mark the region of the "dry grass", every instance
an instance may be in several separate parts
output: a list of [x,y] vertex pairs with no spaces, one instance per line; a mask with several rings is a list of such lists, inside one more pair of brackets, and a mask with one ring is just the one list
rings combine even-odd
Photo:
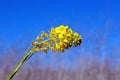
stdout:
[[[111,62],[110,59],[106,58],[104,60],[100,60],[98,56],[101,54],[103,54],[103,49],[107,40],[106,39],[106,38],[107,32],[106,35],[101,38],[98,35],[97,33],[96,35],[98,39],[94,39],[93,36],[86,36],[89,38],[85,41],[88,41],[89,40],[92,45],[88,46],[87,44],[87,47],[83,42],[80,55],[75,54],[75,60],[73,60],[71,56],[74,52],[74,51],[70,54],[61,54],[66,56],[68,57],[65,57],[66,63],[63,64],[62,62],[63,56],[56,54],[53,56],[49,56],[49,61],[46,61],[45,55],[37,54],[39,55],[35,60],[34,56],[28,61],[22,67],[14,77],[13,80],[119,80],[120,78],[120,61],[118,61],[115,63]],[[10,72],[20,59],[21,54],[20,50],[17,50],[13,49],[9,51],[5,53],[5,55],[0,58],[0,80],[6,80],[6,78]],[[87,49],[92,48],[90,52],[85,49]],[[118,51],[117,53],[119,57],[119,50]],[[94,54],[94,58],[91,54],[90,53]],[[114,49],[113,53],[116,53]],[[98,41],[99,43],[101,45],[98,45]],[[83,54],[85,55],[81,55],[81,53]],[[70,57],[67,55],[71,55]],[[86,47],[84,48],[85,45]],[[24,51],[26,50],[21,50]],[[17,57],[16,55],[17,52]],[[119,47],[117,48],[119,49]],[[8,54],[10,55],[7,55]]]
[[[52,64],[51,65],[52,61],[48,61],[50,62],[46,65],[43,60],[45,59],[39,59],[41,61],[37,62],[40,64],[36,64],[34,63],[38,60],[33,59],[33,61],[31,60],[27,62],[26,63],[21,69],[15,76],[13,80],[119,80],[120,78],[120,66],[119,64],[113,65],[111,63],[108,59],[101,61],[97,60],[99,59],[94,57],[92,60],[91,60],[83,58],[77,59],[77,60],[76,64],[70,64],[71,61],[69,57],[69,61],[66,62],[69,64],[64,65],[65,68],[66,67],[67,67],[66,69],[64,68],[63,69],[63,65],[58,57],[56,56],[54,57],[57,57],[54,63]],[[14,55],[9,56],[9,57],[5,55],[5,56],[0,59],[0,80],[6,80],[6,78],[10,72],[10,71],[18,61],[16,60]],[[42,58],[44,56],[40,57]],[[52,57],[51,58],[52,60]],[[53,65],[54,64],[56,65]],[[48,67],[45,67],[46,66]],[[56,67],[58,68],[55,68]]]

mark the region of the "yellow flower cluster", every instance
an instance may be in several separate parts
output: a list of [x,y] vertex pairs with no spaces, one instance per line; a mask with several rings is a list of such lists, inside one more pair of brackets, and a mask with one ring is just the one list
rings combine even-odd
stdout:
[[[77,47],[76,46],[80,45],[80,44],[82,40],[81,36],[79,35],[77,34],[79,33],[74,32],[70,29],[69,28],[68,26],[60,25],[59,27],[53,28],[50,29],[50,33],[49,34],[42,32],[42,34],[36,38],[36,41],[32,42],[32,46],[34,46],[34,49],[33,47],[32,52],[38,52],[40,50],[45,51],[43,52],[47,53],[49,48],[53,51],[55,52],[57,51],[64,52],[64,50],[69,48],[69,47],[73,46]],[[46,40],[43,39],[47,38],[46,39]]]

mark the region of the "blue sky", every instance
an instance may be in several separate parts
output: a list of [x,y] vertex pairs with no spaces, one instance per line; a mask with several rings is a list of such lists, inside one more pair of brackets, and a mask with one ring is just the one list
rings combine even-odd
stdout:
[[[119,5],[120,1],[110,0],[65,0],[67,1],[63,0],[58,1],[54,0],[8,0],[0,0],[0,45],[4,46],[5,45],[9,47],[10,45],[19,43],[14,43],[25,37],[26,41],[28,40],[28,43],[36,37],[40,32],[41,31],[45,31],[47,32],[50,28],[54,26],[54,27],[58,26],[62,24],[64,25],[68,25],[75,31],[76,31],[83,36],[83,43],[82,45],[86,46],[88,44],[85,44],[86,42],[91,45],[88,36],[91,35],[94,37],[95,36],[98,34],[102,35],[108,30],[107,36],[107,40],[105,44],[107,47],[108,48],[112,48],[112,49],[118,44],[120,39],[119,35],[120,25],[120,7]],[[25,44],[21,42],[20,44]],[[106,27],[107,25],[107,29],[106,31]]]

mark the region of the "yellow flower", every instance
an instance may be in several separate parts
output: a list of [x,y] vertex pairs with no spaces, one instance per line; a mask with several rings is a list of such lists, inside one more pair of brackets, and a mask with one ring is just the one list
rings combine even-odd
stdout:
[[36,41],[40,40],[44,40],[43,37],[39,36],[36,38]]
[[50,47],[52,51],[56,52],[58,50],[54,47]]
[[64,39],[65,44],[66,43],[68,43],[70,42],[66,39]]
[[75,38],[78,39],[81,37],[79,36],[78,33],[75,32],[74,35]]
[[64,29],[64,25],[61,25],[55,29],[58,30],[56,29],[60,30],[63,30]]
[[32,41],[32,46],[36,46],[40,43],[37,42]]
[[48,37],[48,34],[44,32],[42,32],[41,36],[44,37]]
[[64,28],[67,32],[68,30],[68,26],[65,26]]
[[64,48],[60,48],[60,52],[64,52]]
[[60,28],[56,28],[55,30],[56,34],[59,34],[61,32]]
[[68,33],[72,34],[74,32],[70,29],[69,28]]
[[46,48],[40,48],[40,50],[45,51],[43,52],[48,53],[48,49]]
[[57,43],[55,43],[55,47],[58,51],[60,49],[60,45]]
[[51,28],[51,32],[55,32],[55,29],[53,28]]
[[65,37],[61,34],[59,34],[58,37],[59,39],[63,39]]
[[[76,32],[73,32],[72,29],[71,29],[67,26],[61,25],[55,28],[51,28],[50,30],[50,33],[49,34],[42,32],[41,36],[37,37],[36,41],[31,43],[33,44],[31,45],[38,47],[38,48],[46,53],[47,53],[49,47],[52,51],[56,52],[57,51],[64,52],[65,49],[67,49],[72,46],[77,46],[81,44],[82,39],[80,35]],[[44,40],[44,37],[47,37],[47,40]]]
[[39,51],[39,49],[37,48],[33,48],[31,51],[31,53],[34,53]]

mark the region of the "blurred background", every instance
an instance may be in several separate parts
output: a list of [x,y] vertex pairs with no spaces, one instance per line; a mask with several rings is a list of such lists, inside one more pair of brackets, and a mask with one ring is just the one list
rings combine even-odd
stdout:
[[6,80],[7,77],[12,69],[17,65],[19,61],[25,53],[25,52],[31,44],[32,41],[43,31],[48,32],[51,27],[56,27],[60,25],[67,25],[74,31],[79,33],[83,38],[81,46],[75,48],[71,48],[62,53],[59,52],[55,53],[50,50],[48,54],[44,54],[43,52],[39,52],[35,54],[27,61],[25,63],[18,72],[12,80],[119,80],[120,78],[120,35],[119,37],[120,31],[120,5],[119,6],[120,1],[116,0],[73,0],[75,1],[69,0],[62,0],[58,1],[52,0],[19,0],[21,1],[15,0],[0,0],[0,80]]

